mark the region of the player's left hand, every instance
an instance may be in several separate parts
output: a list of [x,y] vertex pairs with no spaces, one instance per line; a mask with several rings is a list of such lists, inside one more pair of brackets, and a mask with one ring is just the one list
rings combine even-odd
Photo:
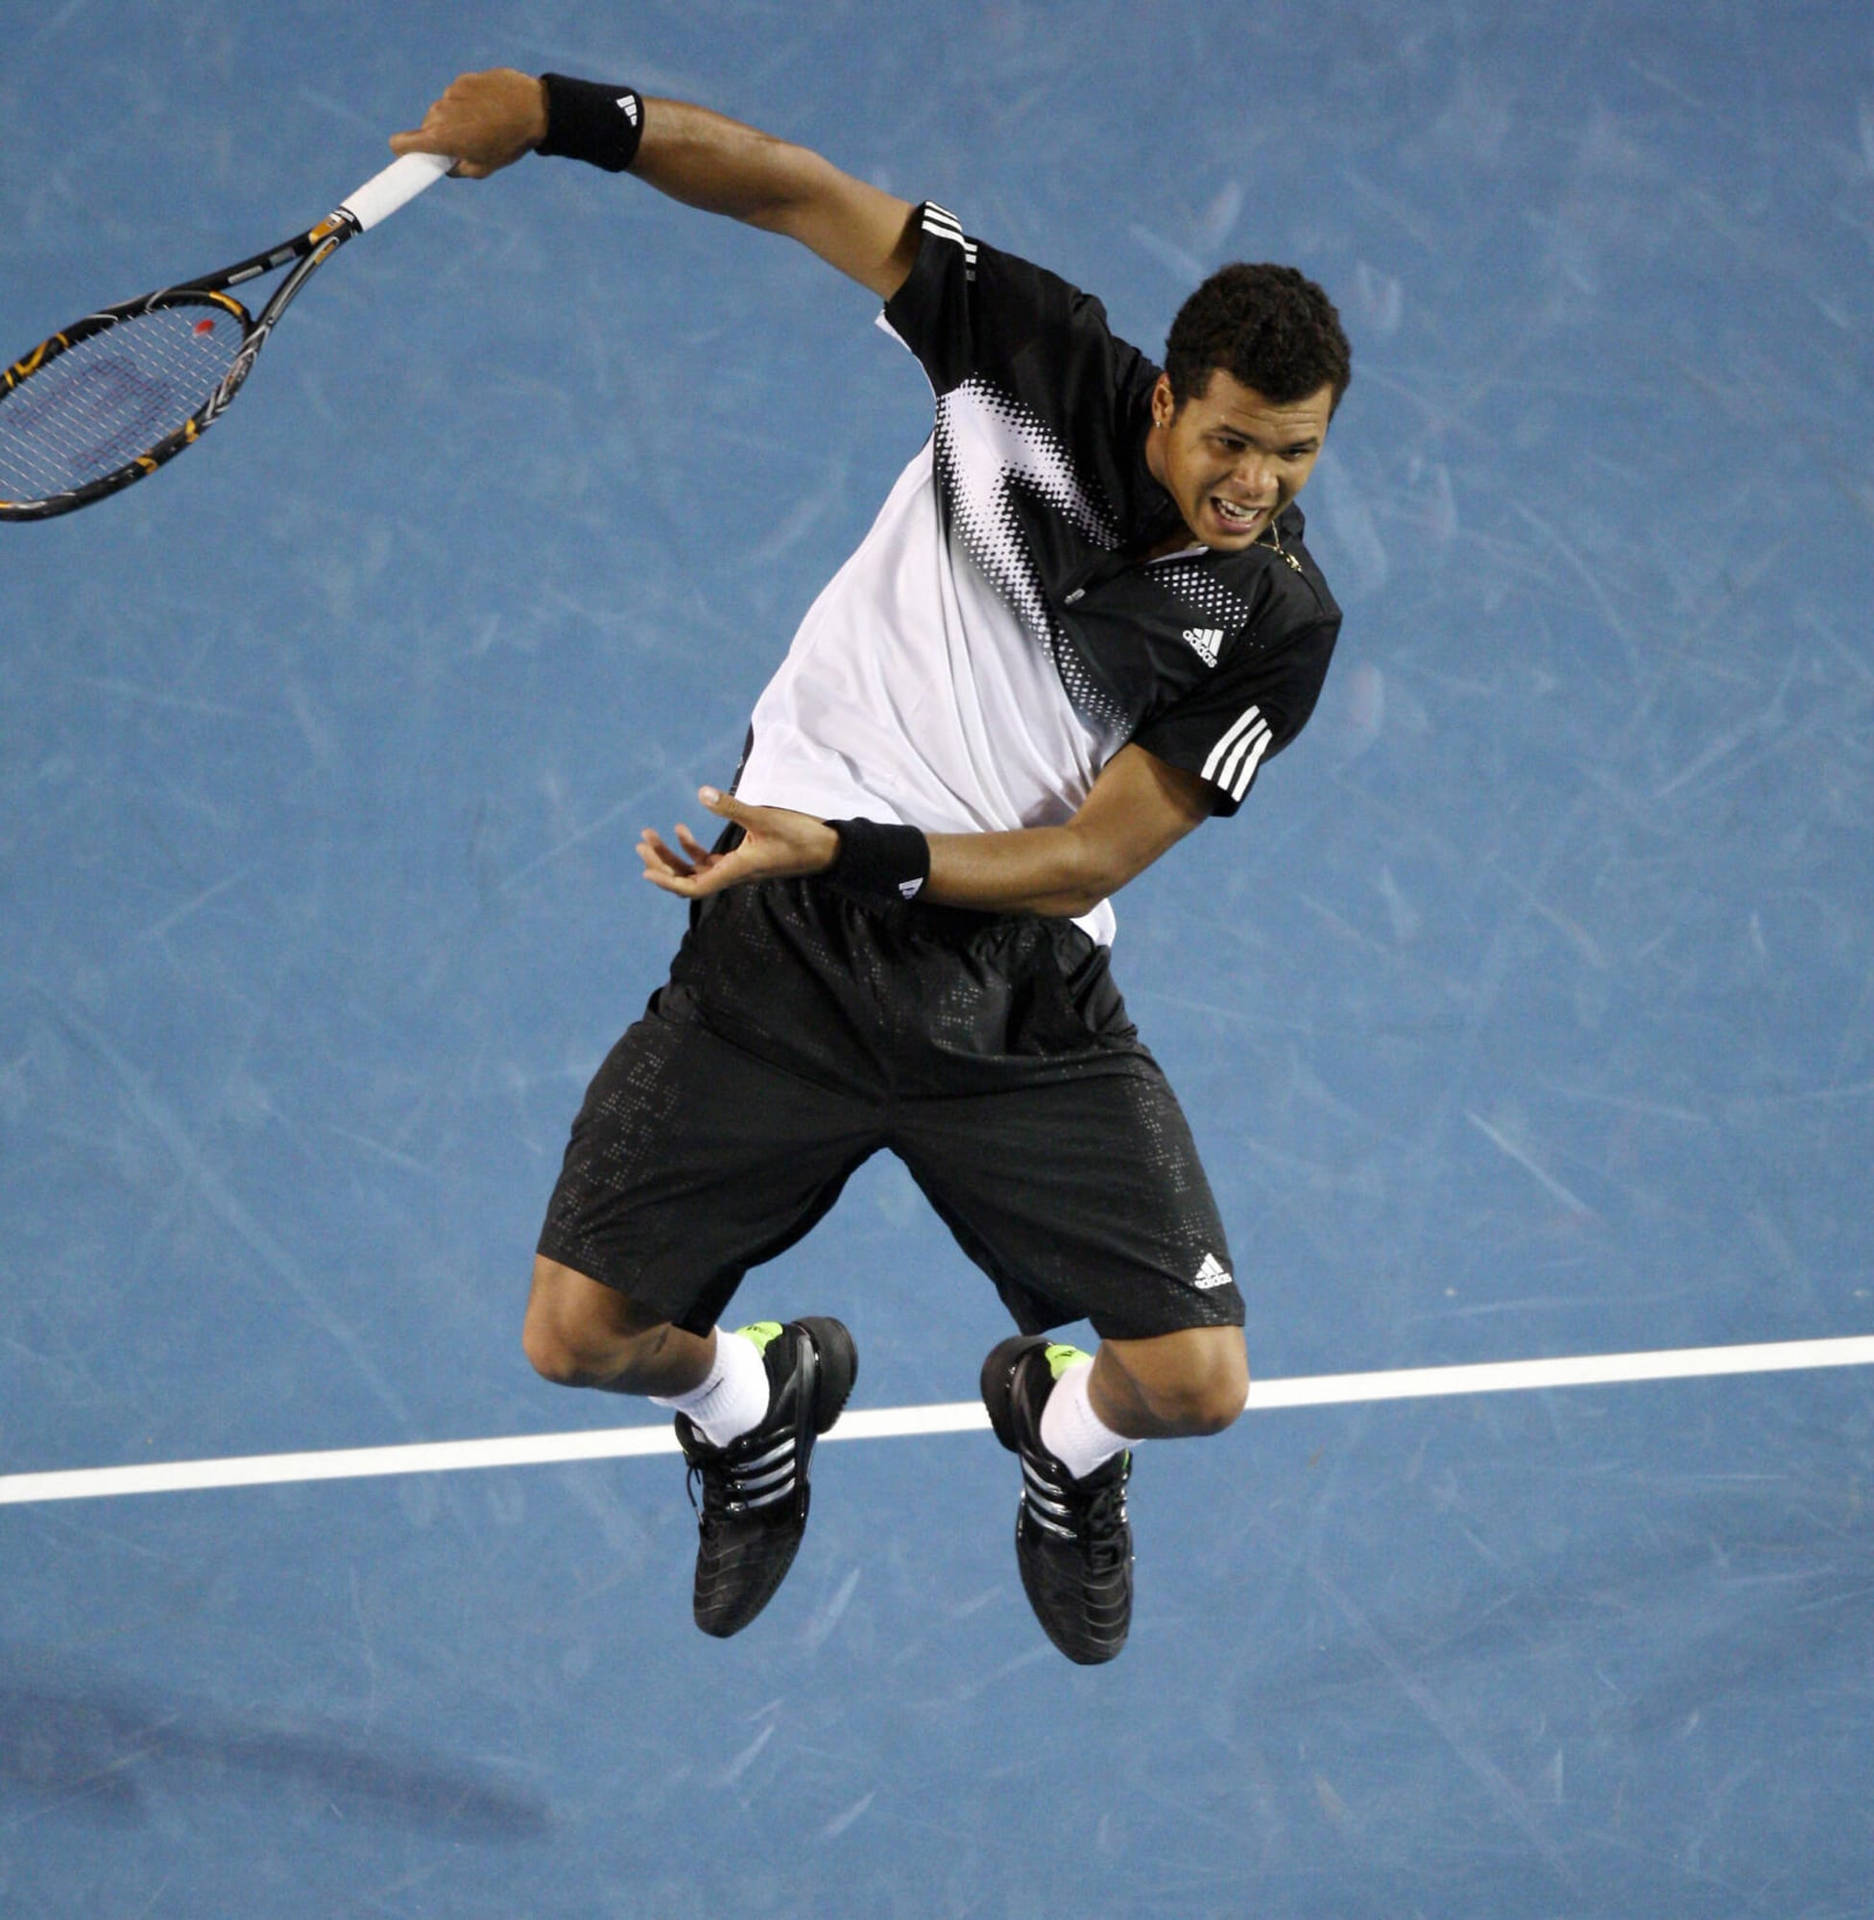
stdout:
[[698,798],[712,813],[743,828],[744,839],[728,853],[716,854],[705,848],[682,822],[675,827],[676,847],[669,846],[653,828],[643,828],[637,846],[647,880],[666,891],[692,900],[750,881],[799,877],[825,871],[838,855],[839,835],[827,823],[813,816],[786,809],[748,805],[712,787],[702,787]]

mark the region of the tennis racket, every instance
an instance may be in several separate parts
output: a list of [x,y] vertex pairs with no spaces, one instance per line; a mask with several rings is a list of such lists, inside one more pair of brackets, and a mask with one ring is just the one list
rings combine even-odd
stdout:
[[[315,270],[349,239],[379,223],[439,179],[454,163],[446,155],[406,154],[368,181],[318,224],[268,250],[213,273],[93,313],[47,339],[0,374],[0,521],[47,519],[94,503],[146,476],[198,440],[238,393],[275,324]],[[291,270],[255,317],[227,290],[287,266]]]

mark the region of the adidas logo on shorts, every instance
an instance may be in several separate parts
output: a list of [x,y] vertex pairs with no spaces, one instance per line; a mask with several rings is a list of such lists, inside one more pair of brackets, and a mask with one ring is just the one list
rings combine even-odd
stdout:
[[636,97],[630,94],[619,96],[616,102],[631,125],[635,127],[639,121],[639,109]]
[[1193,1285],[1200,1290],[1210,1290],[1231,1284],[1234,1276],[1212,1254],[1207,1253],[1194,1278]]
[[1209,666],[1215,667],[1223,638],[1222,630],[1206,628],[1193,628],[1183,632],[1182,637]]

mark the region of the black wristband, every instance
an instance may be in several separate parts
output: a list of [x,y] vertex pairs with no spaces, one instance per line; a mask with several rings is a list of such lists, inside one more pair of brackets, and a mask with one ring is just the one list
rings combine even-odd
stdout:
[[823,875],[830,883],[862,899],[880,902],[913,901],[930,875],[930,849],[925,833],[913,827],[859,819],[827,822],[839,835],[839,850],[831,867]]
[[614,173],[627,170],[635,158],[643,132],[644,102],[635,89],[548,73],[540,76],[546,91],[548,132],[536,149],[540,155],[578,159]]

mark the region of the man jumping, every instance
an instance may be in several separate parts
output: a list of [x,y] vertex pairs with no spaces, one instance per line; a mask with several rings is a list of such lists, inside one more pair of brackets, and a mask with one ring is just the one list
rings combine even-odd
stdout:
[[[1124,1646],[1133,1596],[1126,1486],[1137,1441],[1221,1432],[1247,1400],[1244,1312],[1220,1218],[1177,1099],[1131,1023],[1108,968],[1113,894],[1207,818],[1230,815],[1313,710],[1341,622],[1294,508],[1350,376],[1349,346],[1325,293],[1287,266],[1227,266],[1191,295],[1172,324],[1163,370],[1111,333],[1099,302],[974,236],[935,203],[913,206],[800,149],[698,107],[562,76],[498,70],[458,78],[395,150],[447,152],[478,179],[534,150],[628,172],[676,200],[794,238],[884,301],[883,324],[921,363],[935,395],[935,430],[894,485],[868,535],[815,601],[757,707],[735,782],[700,798],[728,827],[711,851],[684,827],[639,841],[646,877],[695,905],[668,980],[598,1070],[578,1114],[539,1244],[523,1337],[528,1359],[550,1381],[648,1397],[669,1408],[702,1494],[694,1617],[719,1637],[747,1626],[779,1587],[805,1533],[811,1448],[844,1408],[858,1369],[852,1336],[831,1318],[717,1329],[746,1271],[792,1245],[824,1215],[855,1168],[882,1146],[896,1151],[966,1253],[994,1282],[1020,1329],[986,1358],[981,1387],[995,1433],[1021,1460],[1016,1551],[1025,1590],[1049,1639],[1075,1662],[1103,1662]],[[1048,1341],[1048,1330],[1086,1317],[1101,1338],[1096,1356]]]

